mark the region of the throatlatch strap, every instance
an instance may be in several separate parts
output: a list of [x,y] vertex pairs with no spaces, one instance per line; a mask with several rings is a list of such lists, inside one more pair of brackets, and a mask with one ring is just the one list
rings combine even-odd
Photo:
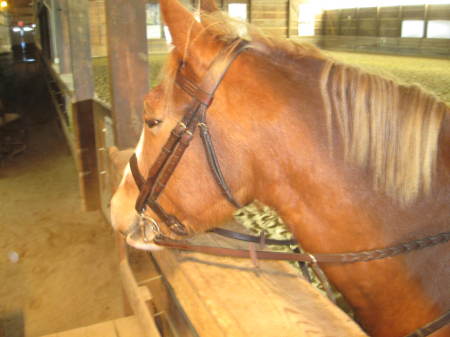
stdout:
[[199,124],[201,137],[203,142],[209,166],[217,183],[220,187],[223,193],[226,198],[231,204],[237,208],[241,208],[242,206],[233,196],[228,184],[227,184],[220,167],[217,156],[215,152],[213,143],[212,142],[208,127],[206,123],[203,122]]

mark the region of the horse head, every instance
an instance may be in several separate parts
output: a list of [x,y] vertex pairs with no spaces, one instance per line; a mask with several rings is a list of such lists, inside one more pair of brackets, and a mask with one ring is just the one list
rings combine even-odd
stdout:
[[[249,43],[242,40],[220,15],[208,14],[217,10],[213,2],[205,1],[200,22],[176,0],[161,0],[161,9],[175,46],[169,56],[162,82],[145,97],[144,126],[133,157],[111,202],[112,221],[115,229],[129,236],[131,244],[141,249],[158,249],[151,241],[157,235],[178,239],[214,228],[229,220],[236,206],[244,205],[256,199],[277,210],[296,239],[308,252],[329,253],[375,249],[422,236],[448,231],[450,196],[450,164],[447,145],[450,138],[448,106],[415,86],[405,86],[333,61],[314,47],[254,35]],[[375,336],[399,336],[432,320],[449,307],[450,301],[442,295],[448,293],[449,269],[432,257],[446,254],[442,245],[417,255],[349,266],[324,266],[325,272],[351,303],[364,326]],[[134,240],[130,234],[143,223],[145,242]],[[386,283],[387,275],[396,275]],[[401,323],[394,319],[402,314]]]
[[[194,18],[192,14],[176,1],[163,1],[161,5],[162,12],[170,30],[175,48],[171,53],[165,70],[163,82],[149,93],[145,99],[144,126],[135,152],[139,171],[145,177],[176,126],[197,102],[176,83],[177,72],[182,71],[190,80],[199,84],[208,72],[213,77],[220,76],[221,69],[216,70],[217,74],[211,74],[210,66],[221,50],[235,41],[233,36],[218,36]],[[243,204],[252,200],[253,171],[252,156],[249,150],[254,139],[257,117],[264,108],[264,100],[255,85],[251,85],[251,67],[248,60],[241,56],[231,65],[216,92],[212,103],[207,110],[208,124],[226,180],[235,197]],[[180,162],[157,201],[167,213],[174,214],[186,227],[186,232],[193,233],[207,230],[230,219],[234,208],[223,196],[209,168],[202,141],[196,132]],[[122,181],[111,202],[113,226],[122,233],[129,232],[131,227],[136,226],[136,218],[135,202],[139,194],[139,190],[133,177],[129,166],[126,167]],[[246,104],[245,111],[240,108],[247,101],[241,89],[244,85],[254,92],[255,104]],[[166,237],[179,238],[176,232],[169,230],[162,224],[160,228]],[[159,222],[158,215],[147,209],[147,216]]]

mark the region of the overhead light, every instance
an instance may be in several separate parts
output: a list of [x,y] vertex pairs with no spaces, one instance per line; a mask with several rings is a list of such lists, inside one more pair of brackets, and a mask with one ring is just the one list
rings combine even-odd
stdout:
[[1,1],[0,4],[0,8],[4,8],[8,7],[8,2],[6,1]]

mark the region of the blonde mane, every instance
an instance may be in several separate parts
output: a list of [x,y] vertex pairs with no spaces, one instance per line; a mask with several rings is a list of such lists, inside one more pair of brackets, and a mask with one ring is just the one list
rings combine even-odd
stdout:
[[409,204],[422,195],[430,195],[433,178],[436,168],[439,133],[448,107],[416,85],[405,86],[350,66],[336,63],[329,60],[322,71],[321,90],[326,112],[329,152],[333,153],[333,146],[337,140],[342,144],[344,159],[350,163],[368,169],[372,176],[374,189],[385,193],[403,205]]

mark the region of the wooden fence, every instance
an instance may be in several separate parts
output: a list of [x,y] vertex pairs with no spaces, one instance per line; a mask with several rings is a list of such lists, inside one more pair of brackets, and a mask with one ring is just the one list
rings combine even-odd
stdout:
[[[427,38],[427,29],[429,21],[440,20],[450,20],[450,5],[423,5],[417,6],[376,7],[370,8],[356,8],[324,11],[322,22],[322,27],[317,30],[316,34],[321,36],[320,41],[320,46],[326,49],[333,49],[357,51],[402,54],[433,56],[450,57],[450,39],[440,38]],[[406,20],[416,20],[424,22],[423,37],[415,38],[402,37],[402,23]]]

